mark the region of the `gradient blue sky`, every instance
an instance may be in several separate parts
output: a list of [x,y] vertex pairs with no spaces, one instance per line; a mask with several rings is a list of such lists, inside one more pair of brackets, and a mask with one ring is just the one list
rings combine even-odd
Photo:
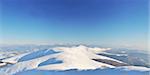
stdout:
[[0,15],[1,19],[1,35],[0,39],[2,39],[1,43],[5,44],[28,43],[78,43],[100,45],[112,46],[137,47],[146,48],[147,44],[148,26],[148,0],[1,0],[1,14],[3,15]]

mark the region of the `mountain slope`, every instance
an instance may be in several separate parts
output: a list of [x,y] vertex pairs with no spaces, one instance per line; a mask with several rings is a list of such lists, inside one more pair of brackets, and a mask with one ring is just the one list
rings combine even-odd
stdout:
[[[132,71],[133,70],[138,70],[143,68],[135,67],[131,66],[123,62],[115,59],[100,55],[98,55],[96,54],[102,52],[106,50],[110,50],[110,48],[105,48],[107,49],[101,48],[90,48],[85,46],[79,45],[81,46],[65,47],[58,47],[52,48],[45,50],[40,50],[27,53],[16,56],[6,59],[5,59],[0,62],[7,63],[15,64],[10,67],[3,70],[3,72],[4,72],[9,75],[15,74],[19,72],[22,72],[30,70],[58,70],[60,71],[73,69],[82,70],[92,70],[100,68],[100,69],[109,68],[121,68],[130,69],[130,66]],[[144,68],[143,72],[144,71],[149,71],[149,68]],[[124,66],[126,67],[121,67]]]

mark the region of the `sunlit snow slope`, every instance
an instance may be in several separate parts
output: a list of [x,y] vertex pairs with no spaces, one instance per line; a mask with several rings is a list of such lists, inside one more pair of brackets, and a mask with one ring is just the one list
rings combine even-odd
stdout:
[[44,50],[39,50],[31,52],[26,53],[19,55],[6,59],[5,59],[0,62],[10,64],[15,64],[8,68],[2,69],[0,72],[2,74],[11,75],[19,73],[17,72],[22,72],[30,70],[60,70],[58,71],[74,69],[81,70],[92,70],[96,69],[113,68],[122,68],[125,70],[133,70],[146,71],[150,71],[150,69],[145,67],[141,67],[133,66],[127,64],[121,61],[111,58],[104,56],[96,54],[108,50],[112,49],[110,48],[92,48],[80,45],[81,46],[65,47],[57,47]]

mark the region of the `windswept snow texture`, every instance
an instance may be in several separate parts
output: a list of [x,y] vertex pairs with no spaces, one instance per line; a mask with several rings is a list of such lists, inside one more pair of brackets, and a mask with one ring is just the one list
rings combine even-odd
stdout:
[[36,51],[27,55],[26,55],[20,59],[19,58],[19,62],[31,60],[37,58],[48,55],[58,53],[60,52],[56,52],[52,50],[38,50],[40,51]]
[[125,73],[125,74],[132,75],[148,75],[148,72],[150,72],[150,68],[145,67],[141,66],[134,66],[119,60],[109,57],[108,57],[105,55],[98,55],[101,53],[110,54],[104,52],[108,52],[106,51],[111,50],[111,48],[100,48],[96,47],[92,48],[93,47],[88,47],[81,45],[80,46],[64,47],[57,47],[44,49],[40,50],[36,50],[31,52],[23,53],[19,55],[14,56],[10,58],[8,58],[1,60],[1,64],[3,65],[3,63],[8,64],[12,63],[11,64],[10,66],[3,68],[0,69],[0,75],[100,75],[98,74],[107,75],[121,75]]
[[60,60],[58,60],[55,58],[50,58],[52,59],[48,59],[48,60],[43,62],[38,65],[38,66],[42,66],[52,64],[59,64],[64,62]]

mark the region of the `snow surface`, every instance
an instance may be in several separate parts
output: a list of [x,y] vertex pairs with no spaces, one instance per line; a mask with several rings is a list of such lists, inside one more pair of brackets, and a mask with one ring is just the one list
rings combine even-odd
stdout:
[[[51,49],[51,48],[47,50],[41,50],[27,53],[15,56],[15,57],[10,58],[2,60],[2,62],[6,63],[10,63],[14,64],[14,65],[8,68],[3,70],[4,71],[0,71],[0,75],[2,73],[8,75],[12,75],[21,72],[32,70],[57,70],[61,71],[73,69],[82,70],[92,70],[97,69],[112,68],[116,68],[116,67],[110,64],[105,64],[107,63],[98,62],[91,59],[105,59],[113,61],[120,63],[124,63],[124,62],[111,58],[105,56],[99,55],[96,54],[104,51],[109,50],[111,49],[109,48],[92,48],[81,45],[80,46],[66,47],[56,47]],[[131,70],[150,71],[150,69],[145,67],[129,66],[122,66],[124,67],[119,67],[121,68]],[[54,59],[56,60],[53,60]],[[52,60],[54,61],[51,61]]]
[[58,71],[50,70],[52,71],[46,70],[34,70],[36,69],[26,71],[20,72],[14,75],[149,75],[149,72],[147,71],[132,71],[134,70],[130,71],[126,71],[121,69],[117,69],[107,68],[106,69],[102,69],[88,70],[81,70],[83,71],[76,70],[72,70],[62,71]]
[[8,63],[0,63],[0,67],[3,66],[4,66]]
[[14,64],[17,63],[20,58],[30,53],[26,53],[24,54],[19,55],[6,59],[2,60],[2,62]]
[[124,66],[120,68],[125,68],[123,69],[130,71],[128,70],[132,70],[145,71],[150,71],[150,68],[143,67],[139,66]]

